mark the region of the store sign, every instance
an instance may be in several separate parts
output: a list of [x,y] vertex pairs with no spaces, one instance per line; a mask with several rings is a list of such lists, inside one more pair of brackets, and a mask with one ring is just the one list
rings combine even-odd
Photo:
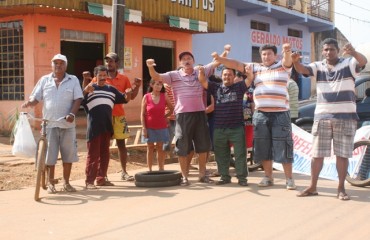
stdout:
[[297,50],[302,50],[303,48],[303,39],[301,38],[294,37],[288,36],[284,36],[277,34],[273,34],[273,33],[255,30],[251,30],[251,42],[254,44],[264,45],[265,44],[271,44],[276,46],[280,46],[284,44],[285,43],[290,43],[292,49]]
[[180,5],[186,6],[191,8],[194,7],[198,9],[209,10],[207,11],[214,12],[215,10],[215,1],[217,0],[169,0],[173,3],[177,3]]

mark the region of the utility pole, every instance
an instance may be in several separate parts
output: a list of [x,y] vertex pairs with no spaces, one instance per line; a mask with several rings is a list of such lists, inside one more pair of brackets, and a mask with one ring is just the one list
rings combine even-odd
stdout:
[[119,70],[123,71],[124,61],[124,34],[125,28],[124,30],[125,20],[125,0],[112,0],[112,20],[111,41],[111,51],[117,53],[120,59],[119,65],[118,68]]

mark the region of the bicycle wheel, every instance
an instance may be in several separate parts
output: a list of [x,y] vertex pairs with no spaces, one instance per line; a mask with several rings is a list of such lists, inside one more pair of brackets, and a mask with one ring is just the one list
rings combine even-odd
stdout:
[[46,189],[45,162],[46,156],[47,144],[45,139],[40,139],[37,146],[36,159],[36,168],[37,172],[36,177],[36,182],[34,198],[35,201],[39,201],[40,199],[39,195],[41,186],[42,188]]
[[354,150],[360,147],[366,147],[366,151],[362,159],[358,160],[361,161],[359,166],[360,167],[356,168],[355,173],[351,176],[348,172],[346,178],[346,179],[351,185],[361,187],[369,186],[370,184],[370,140],[362,140],[354,143]]

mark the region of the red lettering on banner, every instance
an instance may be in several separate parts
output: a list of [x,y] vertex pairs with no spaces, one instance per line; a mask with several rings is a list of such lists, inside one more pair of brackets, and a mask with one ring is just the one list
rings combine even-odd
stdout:
[[308,142],[296,135],[293,135],[294,149],[299,151],[305,154],[309,154],[311,152],[312,148],[312,144],[309,142]]

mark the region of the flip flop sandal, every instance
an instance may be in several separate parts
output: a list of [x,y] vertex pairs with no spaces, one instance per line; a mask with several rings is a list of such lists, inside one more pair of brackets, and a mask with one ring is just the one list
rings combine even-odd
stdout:
[[339,193],[338,193],[337,197],[339,200],[346,201],[350,200],[349,194],[348,196],[346,193],[341,192]]
[[303,192],[300,192],[295,196],[300,197],[305,197],[318,196],[318,192],[313,192],[305,191],[301,191]]
[[47,188],[47,193],[50,194],[56,194],[57,192],[54,185],[50,184],[49,184]]
[[63,187],[66,192],[76,192],[76,189],[73,187],[68,183],[69,184],[64,184],[64,186]]

